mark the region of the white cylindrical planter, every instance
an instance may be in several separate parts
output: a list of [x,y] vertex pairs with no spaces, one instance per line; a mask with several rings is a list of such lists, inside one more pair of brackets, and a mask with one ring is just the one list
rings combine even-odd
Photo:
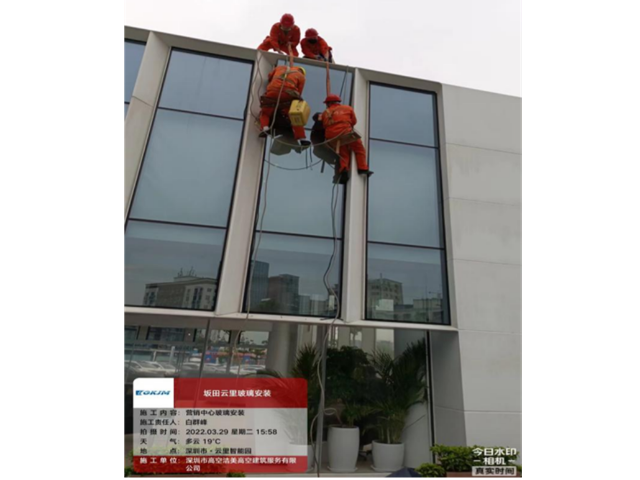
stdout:
[[336,473],[352,473],[358,470],[356,466],[357,462],[360,436],[359,427],[343,427],[331,426],[328,432],[328,450],[329,470]]
[[372,445],[373,463],[372,467],[375,471],[382,472],[395,472],[403,468],[404,464],[404,444],[389,444],[373,441]]

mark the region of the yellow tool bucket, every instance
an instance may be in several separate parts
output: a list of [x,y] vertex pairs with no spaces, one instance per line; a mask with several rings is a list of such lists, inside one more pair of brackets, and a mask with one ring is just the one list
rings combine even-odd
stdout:
[[310,107],[307,102],[300,100],[293,100],[289,112],[289,118],[292,126],[305,126],[308,120],[310,113]]

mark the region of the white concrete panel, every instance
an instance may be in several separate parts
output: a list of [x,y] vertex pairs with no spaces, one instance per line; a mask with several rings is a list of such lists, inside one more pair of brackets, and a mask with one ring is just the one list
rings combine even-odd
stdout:
[[459,259],[514,264],[520,265],[522,255],[521,248],[522,242],[521,207],[508,205],[456,199],[448,199],[449,207],[453,249],[452,254],[453,259]]
[[447,85],[443,85],[443,99],[446,142],[461,145],[517,153],[521,153],[522,135],[521,131],[522,115],[522,102],[520,98]]
[[448,409],[463,410],[463,396],[461,370],[460,355],[460,347],[457,333],[452,333],[431,331],[430,336],[433,388],[433,402],[435,407],[444,407]]
[[170,47],[161,40],[155,33],[151,32],[148,37],[138,75],[132,96],[144,102],[149,105],[155,105],[161,89],[164,76],[164,72],[169,59]]
[[444,408],[435,406],[434,410],[435,436],[435,443],[452,446],[466,445],[465,416],[463,411]]
[[454,260],[454,273],[456,293],[457,321],[458,328],[462,330],[479,330],[509,333],[522,333],[521,317],[522,313],[522,267],[518,265],[512,265],[460,260]]
[[[522,452],[522,415],[519,413],[496,413],[474,412],[465,412],[466,434],[468,445],[492,446],[499,446],[516,448],[518,452]],[[518,463],[522,463],[522,455],[521,455]]]
[[[344,238],[343,257],[341,318],[349,323],[362,320],[365,316],[364,301],[365,256],[366,230],[366,181],[364,176],[353,174],[348,182],[345,209]],[[358,122],[356,130],[363,136],[362,140],[365,146],[368,145],[367,134],[367,125],[368,85],[360,71],[354,71],[353,106]],[[356,173],[355,156],[351,155],[351,171]]]
[[446,146],[449,172],[449,196],[462,199],[517,205],[521,205],[522,191],[521,183],[522,169],[521,155],[497,151],[447,144]]
[[417,468],[423,463],[432,462],[432,455],[430,451],[431,445],[431,437],[430,414],[426,402],[412,406],[409,410],[405,422],[405,427],[401,435],[402,440],[405,444],[404,461],[405,466],[413,468]]
[[459,331],[462,374],[462,387],[464,395],[464,407],[466,411],[509,412],[522,412],[522,363],[521,356],[522,348],[521,335],[470,331]]

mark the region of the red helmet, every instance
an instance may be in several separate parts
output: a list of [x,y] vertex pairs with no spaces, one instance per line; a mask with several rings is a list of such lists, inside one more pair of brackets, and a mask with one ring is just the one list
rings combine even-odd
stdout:
[[310,39],[314,39],[318,37],[318,33],[316,29],[311,28],[305,31],[305,38]]
[[340,103],[341,101],[341,99],[339,95],[335,94],[329,94],[326,98],[324,102],[325,103],[329,103],[336,102]]
[[291,14],[285,13],[282,17],[280,21],[281,25],[286,28],[291,28],[294,24],[294,18]]

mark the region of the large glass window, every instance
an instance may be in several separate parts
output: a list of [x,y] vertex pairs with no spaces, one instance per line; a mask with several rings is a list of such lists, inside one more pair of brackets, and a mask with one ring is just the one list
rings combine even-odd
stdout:
[[392,88],[376,84],[370,86],[370,138],[427,146],[436,147],[435,96],[424,92],[419,92],[397,88]]
[[366,314],[367,319],[394,321],[449,324],[443,231],[439,157],[436,128],[435,95],[428,92],[407,90],[378,85],[370,85],[370,123],[369,164],[376,174],[369,179]]
[[144,43],[127,40],[125,40],[124,50],[125,66],[124,100],[125,106],[125,118],[130,101],[138,74],[144,51],[145,45]]
[[125,247],[125,273],[126,277],[125,300],[126,305],[212,310],[218,284],[217,277],[224,243],[225,233],[224,229],[216,229],[140,221],[130,221],[127,227]]
[[174,50],[171,56],[161,97],[130,210],[126,233],[126,280],[125,301],[126,305],[207,310],[214,309],[221,262],[229,216],[251,75],[251,63]]
[[[251,288],[251,312],[275,313],[282,314],[312,316],[326,316],[335,314],[336,300],[326,287],[323,278],[328,268],[334,248],[332,239],[270,234],[263,233],[256,260]],[[336,254],[333,267],[326,281],[339,296],[340,286],[340,273],[342,242],[336,244]]]
[[144,169],[140,177],[135,201],[131,213],[132,218],[188,223],[212,226],[225,227],[228,217],[243,123],[215,117],[163,110],[158,110],[146,155]]
[[[333,185],[333,169],[316,156],[314,149],[299,151],[276,142],[266,141],[262,185],[253,249],[257,245],[259,223],[262,218],[262,234],[257,253],[254,257],[253,279],[247,282],[250,291],[245,296],[245,312],[248,307],[252,313],[271,313],[306,316],[334,316],[339,303],[334,294],[340,295],[343,212],[344,204],[344,185]],[[306,83],[302,96],[310,104],[312,113],[323,111],[326,94],[326,71],[325,67],[304,65],[306,72]],[[350,103],[352,82],[351,73],[340,70],[331,70],[332,91],[341,93],[344,103]],[[313,121],[311,115],[306,127],[308,138]],[[267,205],[263,219],[262,214],[265,201]],[[293,139],[284,138],[283,141],[292,143]],[[336,244],[334,256],[334,228]],[[327,273],[331,261],[333,266]]]

